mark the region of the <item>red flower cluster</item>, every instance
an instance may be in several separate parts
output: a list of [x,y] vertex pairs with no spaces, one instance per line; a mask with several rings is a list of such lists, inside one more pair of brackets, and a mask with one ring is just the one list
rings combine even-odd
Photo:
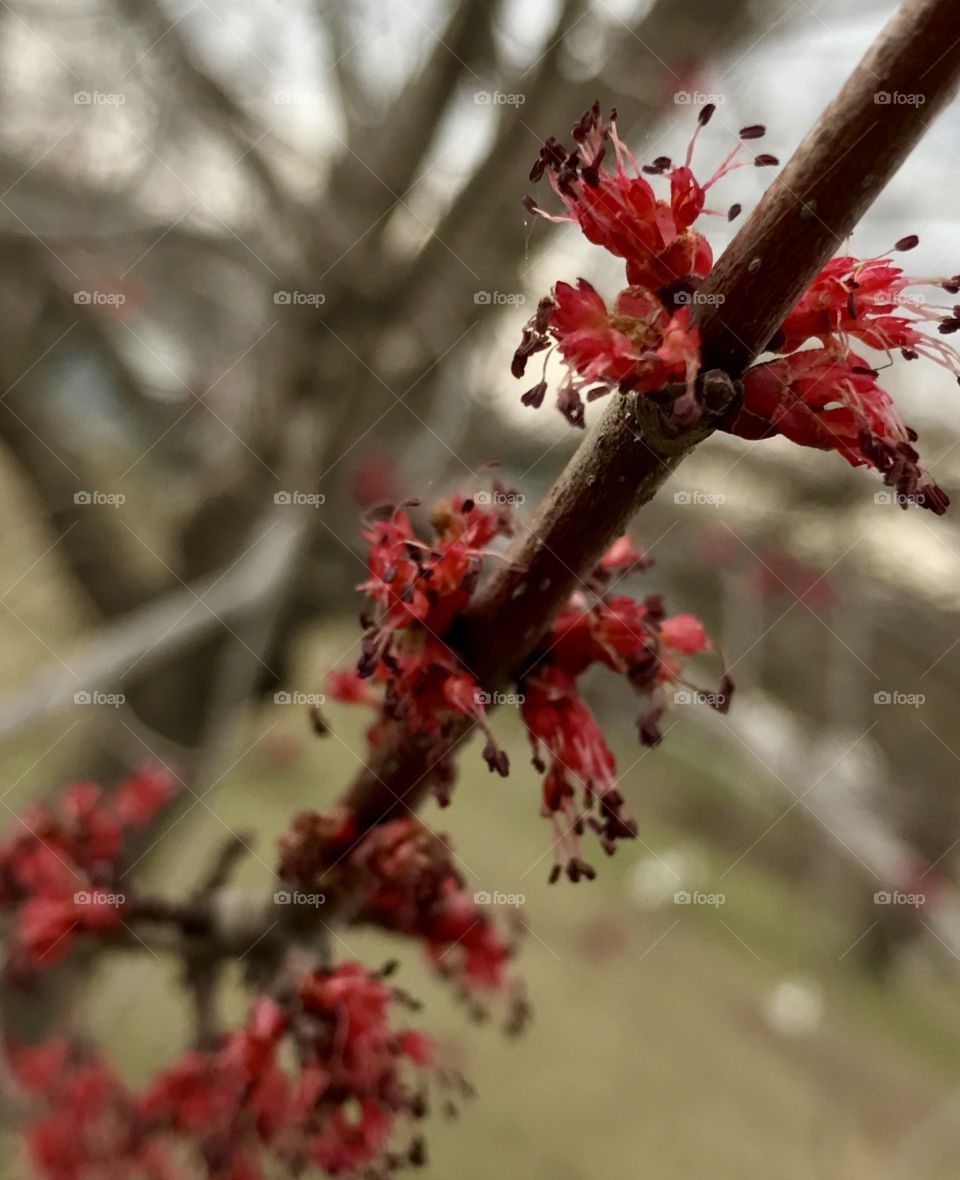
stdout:
[[[596,662],[624,675],[648,704],[640,723],[641,739],[652,745],[660,739],[658,722],[665,708],[662,685],[681,683],[681,657],[710,649],[702,626],[691,616],[667,617],[658,596],[639,601],[610,591],[611,582],[649,563],[625,536],[612,546],[585,584],[587,594],[575,596],[555,622],[519,688],[523,716],[534,750],[534,764],[544,775],[544,812],[555,821],[557,858],[565,850],[568,875],[574,881],[595,872],[579,855],[579,837],[587,825],[597,832],[606,851],[612,852],[618,839],[635,835],[635,825],[623,815],[623,799],[616,787],[614,757],[577,689],[577,677]],[[336,673],[330,683],[331,696],[342,701],[375,704],[364,677],[373,677],[387,685],[381,711],[369,734],[374,745],[387,738],[386,721],[403,718],[414,731],[441,740],[458,714],[474,716],[488,737],[484,755],[491,768],[506,775],[509,763],[492,735],[484,708],[489,698],[443,640],[443,631],[468,601],[480,570],[481,545],[512,528],[506,510],[483,512],[473,502],[456,499],[433,515],[440,539],[432,547],[416,540],[408,517],[399,511],[367,530],[372,578],[361,586],[378,599],[385,613],[368,631],[358,674]],[[294,872],[317,860],[308,850],[321,831],[305,821],[286,845]],[[726,680],[719,693],[704,696],[725,711],[732,687]],[[447,802],[450,777],[440,775],[440,802]],[[423,848],[408,849],[398,845],[417,864]],[[583,787],[583,808],[575,803],[577,783]],[[464,905],[453,884],[451,901]]]
[[[492,769],[505,776],[508,770],[506,754],[500,750],[487,723],[482,688],[463,667],[441,637],[469,600],[490,544],[497,536],[509,536],[513,530],[509,494],[497,483],[489,510],[459,496],[435,507],[431,521],[436,536],[430,544],[417,538],[407,512],[397,508],[388,518],[374,520],[361,532],[369,547],[369,579],[359,586],[381,607],[381,615],[369,623],[358,668],[359,678],[372,678],[386,686],[382,720],[401,722],[407,731],[434,740],[439,748],[455,716],[471,716],[488,737],[483,755]],[[342,674],[331,681],[331,694],[336,700],[369,701],[361,683]],[[375,724],[369,736],[374,745],[383,736],[382,726]]]
[[[296,1175],[313,1166],[333,1175],[361,1170],[379,1176],[405,1163],[423,1163],[425,1151],[419,1138],[402,1154],[391,1151],[388,1145],[399,1118],[419,1119],[427,1112],[425,1092],[405,1080],[405,1064],[421,1071],[433,1063],[431,1040],[415,1030],[394,1031],[389,1024],[389,1008],[408,998],[356,963],[347,962],[332,970],[310,971],[291,991],[275,1000],[262,995],[254,1004],[248,1024],[211,1051],[192,1051],[159,1075],[141,1096],[131,1092],[100,1057],[57,1040],[37,1048],[11,1048],[11,1066],[22,1087],[43,1099],[47,1109],[24,1133],[35,1168],[52,1180],[126,1180],[134,1175],[169,1180],[183,1173],[173,1163],[178,1145],[191,1147],[210,1180],[259,1180],[266,1164]],[[296,1070],[284,1067],[286,1045],[295,1049]]]
[[[513,942],[500,929],[494,913],[474,902],[453,862],[453,854],[446,837],[435,834],[413,817],[393,819],[357,838],[355,826],[342,816],[302,813],[281,841],[281,876],[305,888],[324,888],[332,881],[342,896],[358,900],[351,920],[358,924],[369,923],[422,943],[437,972],[456,983],[476,1015],[484,1015],[480,994],[507,990],[506,966],[514,951]],[[522,1002],[515,986],[510,1027],[515,1027]]]
[[[533,663],[540,669],[524,679],[522,713],[534,752],[534,764],[543,774],[543,811],[553,821],[555,862],[549,880],[556,881],[565,863],[569,879],[594,878],[595,870],[580,856],[580,838],[588,827],[596,834],[605,853],[613,854],[617,840],[636,836],[636,822],[624,816],[622,795],[617,786],[614,756],[589,709],[578,693],[577,679],[593,664],[601,664],[623,676],[647,705],[637,724],[642,742],[653,746],[661,740],[659,724],[666,707],[663,687],[682,684],[682,657],[711,650],[703,625],[692,614],[666,617],[660,595],[638,601],[627,595],[610,593],[607,588],[611,578],[646,562],[643,556],[622,537],[599,564],[588,581],[589,595],[576,595],[556,620]],[[724,713],[728,709],[734,685],[726,675],[718,692],[701,694],[705,701]],[[582,806],[577,802],[577,786],[582,787]]]
[[[596,103],[572,129],[576,147],[572,152],[552,138],[544,144],[530,177],[535,181],[546,175],[567,210],[562,216],[547,213],[528,198],[526,207],[551,221],[574,221],[589,240],[625,261],[627,283],[610,308],[589,282],[557,283],[526,326],[513,362],[514,376],[521,377],[532,355],[556,348],[568,369],[558,389],[558,407],[572,425],[584,425],[584,402],[618,389],[643,394],[677,382],[687,386],[674,402],[673,415],[678,428],[694,424],[702,411],[694,386],[700,364],[698,328],[690,322],[690,303],[714,262],[710,245],[692,225],[705,210],[705,193],[723,175],[742,164],[771,165],[778,161],[767,153],[737,163],[738,144],[711,178],[701,186],[690,169],[696,136],[713,114],[713,106],[704,107],[682,165],[661,156],[641,169],[617,135],[615,111],[604,121]],[[780,434],[804,446],[837,451],[852,464],[874,466],[897,492],[900,504],[916,503],[940,514],[950,501],[920,465],[915,432],[905,425],[890,396],[877,383],[878,370],[851,349],[858,343],[888,354],[896,348],[907,361],[924,355],[958,373],[960,362],[956,351],[917,326],[932,322],[942,336],[960,329],[960,306],[933,306],[906,290],[921,283],[958,294],[960,277],[909,278],[886,257],[859,260],[843,254],[827,263],[784,321],[768,348],[783,357],[748,369],[743,381],[743,402],[725,429],[744,438],[758,439]],[[522,396],[525,405],[540,406],[546,393],[546,356],[542,379]],[[642,173],[669,176],[670,198],[658,199]],[[756,124],[740,130],[740,141],[762,137],[765,128]],[[913,249],[918,239],[912,235],[897,242],[896,250]],[[615,155],[612,167],[603,165],[610,147]],[[726,214],[731,218],[741,211],[736,204]]]
[[[526,327],[513,361],[514,376],[521,377],[532,354],[557,347],[568,369],[558,393],[558,406],[572,424],[583,426],[583,389],[590,401],[616,388],[648,393],[678,380],[689,388],[684,413],[697,409],[692,387],[700,366],[699,331],[690,324],[690,297],[710,270],[714,259],[707,239],[692,225],[705,211],[706,193],[723,175],[747,162],[762,166],[778,162],[766,153],[738,163],[739,142],[710,179],[701,185],[690,168],[697,135],[713,113],[713,106],[704,107],[682,165],[661,156],[642,170],[616,133],[616,111],[605,121],[596,103],[572,129],[577,147],[571,152],[552,137],[545,143],[530,175],[535,182],[545,175],[568,211],[562,216],[550,215],[527,198],[527,208],[551,221],[576,223],[588,239],[625,261],[628,287],[619,294],[611,310],[591,285],[581,278],[575,287],[559,282]],[[670,177],[670,198],[660,200],[640,171]],[[548,387],[544,378],[524,394],[523,403],[539,407]],[[740,141],[761,137],[762,126],[742,128]],[[612,170],[603,165],[611,145],[616,156]],[[727,215],[733,217],[740,209],[734,205]]]
[[[738,436],[755,439],[780,434],[802,445],[837,451],[854,466],[869,465],[880,471],[904,508],[912,502],[942,515],[950,500],[919,463],[915,431],[905,425],[890,395],[877,383],[878,371],[852,348],[852,341],[889,354],[896,348],[907,361],[925,356],[957,373],[960,357],[943,341],[924,332],[916,325],[935,322],[942,336],[960,329],[960,306],[945,308],[926,304],[921,296],[910,296],[908,288],[918,285],[938,285],[955,294],[960,288],[960,278],[909,278],[886,257],[859,261],[845,254],[829,261],[785,319],[769,348],[784,357],[751,367],[744,376],[744,403],[729,429]],[[916,236],[901,239],[894,248],[901,251],[916,247]],[[804,347],[816,340],[820,347]]]
[[171,1167],[165,1147],[146,1136],[140,1125],[136,1098],[101,1055],[59,1037],[38,1046],[7,1046],[7,1060],[12,1075],[28,1096],[42,1100],[44,1110],[21,1131],[35,1173],[51,1180],[84,1180],[92,1175],[107,1180],[128,1180],[135,1175],[150,1180],[173,1180],[177,1172]]
[[65,956],[75,935],[109,933],[122,923],[125,899],[120,890],[120,859],[126,834],[149,823],[176,788],[172,775],[163,770],[140,770],[109,792],[86,781],[69,786],[55,802],[39,804],[17,820],[22,830],[0,846],[0,906],[14,910],[14,922],[9,941],[8,968],[17,974],[51,965]]
[[459,982],[465,994],[504,988],[506,981],[506,965],[514,950],[503,936],[488,909],[478,905],[466,890],[464,879],[454,866],[448,842],[412,817],[393,820],[370,831],[351,858],[351,869],[358,873],[365,900],[357,920],[370,921],[388,929],[422,941],[439,972]]

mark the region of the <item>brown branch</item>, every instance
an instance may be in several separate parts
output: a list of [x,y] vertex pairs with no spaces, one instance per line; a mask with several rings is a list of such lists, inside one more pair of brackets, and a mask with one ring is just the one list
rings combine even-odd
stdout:
[[50,379],[41,362],[57,341],[66,337],[81,317],[69,315],[75,310],[56,286],[35,241],[24,241],[8,246],[4,280],[0,284],[0,312],[3,316],[3,350],[0,356],[0,449],[12,460],[58,540],[60,551],[86,598],[100,616],[110,617],[133,609],[150,597],[151,583],[137,572],[129,559],[129,539],[107,512],[76,502],[75,494],[96,487],[97,480],[86,470],[65,422],[53,410],[47,388]]
[[[759,354],[798,296],[872,203],[953,92],[960,72],[960,6],[953,0],[913,0],[900,8],[758,205],[720,261],[704,287],[717,301],[698,305],[704,364],[736,376]],[[526,532],[480,586],[449,641],[484,685],[490,689],[523,672],[547,625],[606,546],[623,530],[634,513],[651,499],[674,468],[711,430],[669,440],[647,416],[641,428],[635,395],[616,397],[552,488]],[[415,806],[425,793],[435,759],[420,742],[398,732],[393,743],[375,756],[346,793],[343,803],[354,811],[361,826],[373,825],[400,808]],[[923,102],[879,105],[874,98],[880,91],[923,96]],[[448,750],[469,732],[468,720],[456,730]]]
[[[724,299],[705,306],[699,321],[709,370],[702,378],[708,421],[694,433],[671,438],[654,398],[616,397],[542,504],[529,530],[479,588],[450,642],[485,685],[492,687],[524,672],[552,615],[637,508],[648,502],[684,456],[709,435],[734,387],[731,381],[757,355],[795,299],[919,139],[926,124],[918,112],[934,114],[946,100],[960,71],[960,7],[952,0],[915,0],[891,23],[770,190],[711,276],[709,290]],[[226,872],[214,871],[202,893],[181,904],[141,898],[126,916],[131,923],[171,937],[171,949],[190,956],[255,958],[263,971],[281,961],[290,942],[316,937],[316,907],[288,907],[279,922],[269,893],[250,895],[224,888]],[[402,804],[413,807],[424,792],[439,752],[398,733],[397,739],[355,783],[344,800],[364,827],[374,825]],[[925,94],[924,106],[885,107],[879,118],[872,93],[883,89]],[[328,894],[342,917],[344,896],[336,874]],[[470,732],[465,721],[449,744],[446,753]],[[775,236],[777,266],[763,264]],[[930,65],[931,45],[950,47]]]
[[150,48],[157,47],[166,55],[181,76],[186,89],[197,101],[201,109],[209,115],[216,130],[230,140],[241,153],[237,161],[245,166],[273,207],[289,214],[303,214],[291,191],[286,187],[269,157],[259,144],[270,132],[250,116],[230,91],[206,66],[196,49],[182,32],[179,20],[171,16],[159,0],[116,0],[116,8],[123,19],[134,25],[141,24],[151,42]]

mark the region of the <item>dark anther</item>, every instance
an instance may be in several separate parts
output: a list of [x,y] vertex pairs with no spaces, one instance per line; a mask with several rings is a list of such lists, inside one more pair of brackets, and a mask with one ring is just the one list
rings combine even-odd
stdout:
[[541,381],[532,387],[523,394],[521,400],[521,404],[534,408],[539,408],[542,404],[548,387],[546,381]]

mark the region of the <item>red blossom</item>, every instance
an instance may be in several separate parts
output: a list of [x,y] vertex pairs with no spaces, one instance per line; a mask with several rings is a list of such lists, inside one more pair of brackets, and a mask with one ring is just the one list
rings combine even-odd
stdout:
[[[620,839],[636,836],[636,823],[624,814],[624,800],[617,784],[615,758],[578,689],[576,679],[597,662],[622,675],[646,704],[638,723],[641,740],[652,746],[660,740],[659,721],[668,704],[662,686],[683,684],[682,657],[711,650],[703,625],[692,614],[666,618],[658,595],[639,601],[626,594],[613,594],[604,589],[611,565],[627,556],[622,538],[601,560],[590,581],[596,588],[595,599],[578,593],[561,612],[543,641],[535,673],[524,678],[522,713],[534,752],[534,764],[543,774],[543,811],[554,822],[556,863],[550,878],[555,881],[564,863],[569,879],[592,878],[595,870],[581,857],[580,838],[588,828],[596,834],[604,851],[611,855]],[[733,686],[726,676],[720,692],[708,698],[725,712]]]
[[[742,128],[738,144],[708,181],[700,183],[692,170],[693,146],[714,108],[704,107],[682,163],[676,164],[664,155],[641,169],[617,133],[615,112],[605,121],[596,103],[573,128],[573,151],[551,138],[544,143],[530,179],[547,177],[566,212],[552,215],[528,199],[528,208],[549,220],[576,223],[587,238],[625,261],[627,286],[609,309],[603,297],[586,281],[557,283],[525,327],[511,367],[518,378],[536,353],[558,351],[568,369],[558,385],[557,406],[572,425],[584,426],[584,403],[615,389],[640,395],[683,383],[687,392],[673,398],[672,420],[679,431],[693,425],[703,412],[695,384],[700,365],[698,329],[689,322],[690,304],[714,264],[710,246],[694,225],[705,212],[706,194],[723,175],[748,162],[762,167],[778,161],[764,152],[747,161],[736,159],[742,144],[765,134],[760,124]],[[886,256],[859,260],[845,253],[829,261],[809,285],[768,345],[783,358],[755,366],[745,374],[743,403],[723,429],[754,441],[780,434],[801,445],[839,451],[851,464],[873,466],[896,491],[902,507],[912,502],[942,514],[949,499],[920,466],[915,433],[904,425],[890,396],[878,385],[876,368],[851,350],[851,342],[911,360],[924,356],[960,374],[960,357],[941,337],[960,330],[960,304],[938,306],[909,290],[920,285],[937,286],[955,296],[960,290],[960,276],[912,278]],[[522,396],[526,405],[540,407],[547,391],[546,363],[542,379]],[[644,174],[669,178],[669,196],[659,198]],[[897,251],[913,250],[919,240],[913,234],[895,243]]]
[[[459,496],[436,506],[431,518],[435,536],[430,544],[417,537],[407,512],[397,508],[386,518],[373,521],[362,533],[369,546],[368,567],[371,575],[361,586],[380,608],[380,614],[368,624],[358,675],[385,684],[381,718],[368,733],[374,745],[387,737],[386,721],[401,723],[410,732],[424,736],[440,749],[455,717],[471,716],[488,737],[484,755],[491,769],[506,775],[508,765],[505,753],[499,749],[486,720],[485,693],[442,638],[469,600],[492,541],[513,531],[507,490],[495,483],[491,508]],[[367,699],[349,678],[338,683],[345,698]],[[437,780],[441,801],[446,801],[442,779]]]
[[331,1175],[366,1169],[377,1176],[404,1163],[422,1161],[423,1148],[417,1139],[405,1153],[389,1150],[400,1119],[417,1119],[425,1113],[424,1091],[407,1077],[433,1067],[435,1054],[431,1040],[416,1030],[392,1027],[391,1012],[408,998],[357,963],[347,962],[335,968],[310,971],[278,1000],[262,995],[254,1002],[246,1026],[228,1034],[214,1050],[191,1050],[159,1074],[141,1095],[129,1090],[102,1057],[59,1038],[33,1048],[9,1047],[10,1066],[21,1085],[42,1101],[42,1112],[25,1128],[25,1137],[36,1172],[50,1180],[127,1180],[134,1176],[168,1180],[180,1174],[167,1155],[173,1148],[188,1147],[209,1180],[252,1180],[270,1173],[298,1174],[312,1163]]
[[[706,276],[712,264],[712,253],[706,239],[690,228],[703,212],[708,189],[735,166],[740,143],[710,179],[700,185],[690,167],[697,135],[713,113],[713,106],[703,108],[683,163],[675,167],[668,158],[660,157],[643,170],[653,174],[666,174],[670,180],[670,198],[657,198],[652,186],[641,174],[637,162],[617,134],[615,110],[607,121],[601,116],[599,104],[594,104],[572,129],[576,147],[572,152],[554,139],[547,139],[530,175],[535,182],[545,175],[566,209],[565,215],[552,215],[528,200],[528,208],[551,221],[574,221],[589,240],[626,261],[628,282],[656,292],[678,278]],[[611,147],[614,158],[611,168],[605,165]]]
[[361,677],[356,669],[343,669],[330,672],[327,678],[327,685],[330,696],[334,700],[345,703],[357,703],[375,706],[379,704],[378,697],[373,691],[369,681]]
[[876,373],[863,358],[850,351],[843,357],[823,348],[814,348],[753,367],[745,374],[743,405],[730,427],[732,432],[746,438],[762,438],[778,433],[801,445],[839,452],[850,464],[876,467],[896,490],[901,504],[916,503],[942,515],[950,500],[920,465],[918,453],[913,446],[917,434],[905,426],[890,395],[876,383]]
[[[592,665],[599,663],[625,677],[645,704],[638,724],[641,740],[650,745],[660,742],[660,720],[669,703],[663,687],[684,684],[682,658],[711,649],[702,625],[689,614],[667,619],[659,596],[639,600],[613,589],[629,571],[646,568],[648,560],[626,536],[614,542],[545,634],[532,666],[520,684],[521,713],[534,749],[534,764],[543,774],[543,809],[555,822],[557,859],[565,859],[572,880],[595,875],[579,854],[579,837],[589,825],[610,853],[619,839],[635,836],[636,825],[625,816],[612,753],[578,690],[577,678]],[[481,546],[510,527],[505,514],[482,513],[473,502],[455,499],[433,513],[438,540],[429,546],[417,538],[407,515],[395,512],[383,526],[367,529],[372,577],[362,585],[385,609],[370,627],[360,672],[386,685],[380,712],[369,733],[374,744],[391,739],[388,721],[435,742],[434,776],[440,801],[446,804],[451,777],[446,771],[445,744],[457,716],[472,716],[488,738],[483,754],[490,767],[506,775],[510,765],[496,742],[485,712],[490,698],[443,640],[444,630],[469,601],[480,571]],[[428,945],[442,942],[437,933],[441,927],[467,959],[460,976],[484,973],[495,979],[488,962],[502,950],[488,938],[489,925],[467,901],[454,874],[425,873],[420,883],[429,882],[426,904],[409,896],[410,879],[400,889],[381,868],[370,911],[383,925],[426,938]],[[284,843],[283,874],[302,880],[316,880],[332,862],[344,859],[322,836],[323,817],[302,817]],[[406,828],[388,826],[378,845],[368,836],[366,850],[351,854],[352,861],[378,864],[395,837],[398,841],[394,869],[407,857],[423,871],[430,858]],[[357,680],[347,673],[335,681],[343,698],[367,702]],[[725,712],[733,688],[728,679],[708,698]],[[584,283],[569,296],[593,307],[596,294]],[[449,960],[447,949],[437,947],[437,962]]]
[[692,614],[682,614],[663,620],[659,627],[659,637],[665,645],[683,654],[693,655],[710,649],[710,643],[702,623]]
[[[956,293],[957,278],[910,278],[887,257],[859,260],[845,254],[828,261],[784,321],[770,347],[788,356],[750,368],[744,378],[744,405],[728,429],[748,439],[781,434],[802,445],[837,451],[852,464],[874,466],[896,490],[900,506],[915,503],[942,515],[950,500],[920,465],[915,432],[905,425],[891,397],[877,384],[877,370],[850,348],[851,339],[888,354],[897,348],[908,361],[924,355],[956,373],[960,370],[960,356],[944,341],[921,329],[925,323],[936,324],[941,336],[960,329],[960,306],[938,307],[907,291],[917,285],[937,285]],[[918,241],[914,236],[897,243],[897,249],[912,249]],[[796,352],[814,339],[821,346]]]
[[[927,356],[955,371],[959,368],[956,352],[942,341],[920,330],[917,325],[936,324],[941,332],[956,329],[957,308],[932,305],[920,294],[909,294],[909,288],[920,286],[940,286],[952,289],[954,279],[938,277],[917,278],[908,276],[890,258],[882,257],[860,260],[848,255],[840,255],[827,262],[786,317],[774,342],[775,352],[791,353],[812,338],[824,345],[846,353],[848,336],[878,350],[905,349]],[[899,247],[916,245],[916,239],[910,239]]]
[[[713,255],[706,238],[691,226],[705,211],[705,194],[721,177],[745,161],[736,161],[740,142],[710,179],[699,184],[690,166],[698,131],[708,122],[714,108],[704,107],[682,164],[676,165],[662,156],[642,171],[670,177],[670,197],[659,199],[617,133],[615,112],[605,121],[596,103],[572,130],[577,147],[570,152],[554,139],[547,140],[530,176],[536,181],[545,175],[568,212],[554,216],[528,200],[528,208],[551,221],[573,221],[588,239],[625,261],[628,287],[619,294],[611,311],[591,285],[581,278],[575,287],[560,281],[527,324],[513,363],[514,376],[522,376],[531,355],[556,347],[570,370],[558,389],[558,406],[572,425],[584,425],[583,403],[617,388],[642,394],[680,381],[692,395],[700,362],[698,329],[690,324],[690,299],[712,267]],[[543,379],[523,396],[524,404],[540,406],[547,386]],[[741,139],[755,138],[762,128],[754,127],[741,131]],[[758,156],[753,163],[775,163],[774,157]],[[605,163],[610,147],[615,159],[609,168]]]
[[641,286],[628,287],[618,295],[612,314],[593,287],[581,278],[575,288],[560,281],[553,292],[554,306],[548,321],[548,330],[572,373],[561,389],[559,404],[573,425],[584,425],[580,391],[591,385],[586,400],[592,400],[615,386],[648,393],[676,380],[691,381],[699,368],[699,332],[689,326],[689,307],[684,307],[670,315],[657,298]]
[[490,909],[476,903],[455,865],[447,838],[434,834],[413,818],[400,818],[371,830],[351,858],[351,869],[359,878],[358,885],[365,899],[357,920],[371,922],[422,942],[435,966],[443,975],[456,981],[476,1006],[476,989],[497,990],[506,987],[506,965],[514,950],[509,940],[502,934]]
[[167,770],[143,769],[133,773],[112,791],[105,791],[93,783],[81,782],[66,787],[57,800],[34,807],[20,819],[13,833],[0,847],[0,905],[13,911],[13,926],[8,947],[8,967],[15,975],[55,964],[66,955],[77,935],[107,933],[122,924],[125,896],[119,886],[121,870],[120,860],[126,834],[147,825],[176,789],[173,777]]
[[163,1142],[151,1137],[139,1117],[136,1098],[101,1055],[74,1046],[64,1038],[57,1038],[38,1046],[7,1046],[7,1057],[14,1076],[27,1093],[42,1100],[44,1109],[24,1129],[23,1136],[35,1173],[51,1180],[129,1180],[134,1176],[152,1180],[174,1180],[177,1174]]

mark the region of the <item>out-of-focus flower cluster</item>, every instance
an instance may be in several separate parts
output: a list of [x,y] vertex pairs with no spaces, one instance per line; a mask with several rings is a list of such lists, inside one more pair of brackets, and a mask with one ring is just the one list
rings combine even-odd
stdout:
[[[434,1064],[434,1044],[420,1032],[391,1026],[391,1009],[411,1003],[406,995],[354,961],[333,968],[311,970],[276,996],[259,996],[244,1027],[229,1034],[214,1049],[189,1051],[138,1093],[126,1086],[103,1056],[60,1037],[37,1047],[9,1046],[8,1057],[13,1074],[41,1111],[25,1129],[26,1144],[35,1170],[51,1180],[131,1180],[135,1177],[170,1180],[183,1175],[184,1151],[210,1180],[256,1180],[279,1169],[292,1176],[318,1169],[332,1176],[360,1171],[369,1176],[385,1175],[406,1163],[424,1163],[424,1142],[416,1135],[402,1151],[391,1148],[399,1120],[420,1120],[428,1111],[428,1072]],[[447,1071],[441,1074],[447,1086],[461,1082]]]
[[134,773],[112,790],[106,791],[90,782],[72,784],[54,801],[41,803],[19,817],[12,836],[0,846],[0,907],[11,912],[12,928],[7,940],[7,972],[21,976],[61,961],[78,935],[108,935],[122,924],[128,900],[122,878],[122,855],[127,835],[147,825],[174,792],[178,783],[167,770],[144,769]]

